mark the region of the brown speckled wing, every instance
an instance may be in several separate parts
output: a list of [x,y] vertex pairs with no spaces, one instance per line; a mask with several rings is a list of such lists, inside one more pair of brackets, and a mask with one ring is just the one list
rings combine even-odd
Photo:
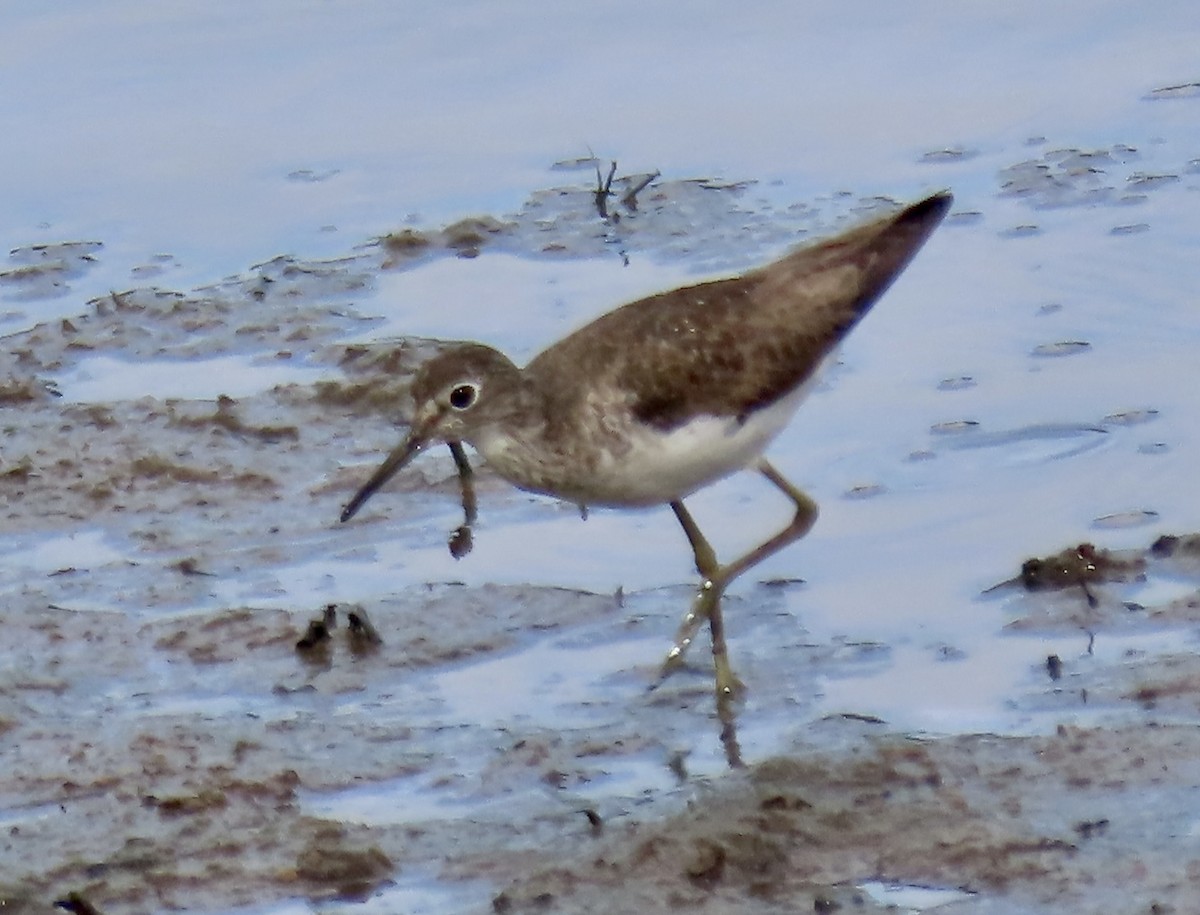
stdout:
[[804,247],[771,264],[737,277],[678,289],[639,300],[608,313],[539,355],[526,369],[528,377],[553,377],[558,385],[549,393],[552,412],[570,414],[588,394],[587,384],[621,398],[635,420],[665,431],[677,427],[696,414],[743,417],[768,405],[803,383],[903,270],[950,208],[951,195],[942,193],[839,235]]

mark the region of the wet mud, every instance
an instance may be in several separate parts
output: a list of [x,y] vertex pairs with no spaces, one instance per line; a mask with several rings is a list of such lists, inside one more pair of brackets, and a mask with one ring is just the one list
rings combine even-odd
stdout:
[[[684,672],[651,691],[662,648],[691,594],[683,577],[654,590],[594,592],[544,586],[364,579],[362,603],[326,601],[311,570],[329,562],[366,570],[380,562],[384,532],[407,548],[443,550],[457,523],[458,483],[449,454],[414,467],[353,527],[337,524],[340,508],[397,438],[412,372],[440,343],[420,338],[358,341],[382,320],[355,304],[383,273],[493,250],[533,258],[657,256],[720,270],[889,202],[848,195],[781,208],[755,198],[753,183],[618,176],[612,187],[590,185],[590,161],[561,168],[579,179],[535,194],[521,213],[432,228],[404,227],[339,259],[314,263],[281,256],[210,287],[183,292],[141,285],[90,301],[78,314],[7,335],[0,353],[0,506],[5,546],[0,683],[0,893],[5,912],[40,912],[73,895],[104,912],[286,910],[286,905],[379,905],[374,911],[883,911],[909,888],[947,892],[941,912],[1186,912],[1200,879],[1195,813],[1200,772],[1200,664],[1184,633],[1200,619],[1197,535],[1153,535],[1138,549],[1105,545],[1103,523],[1049,557],[993,556],[998,586],[970,610],[993,614],[997,639],[1034,631],[1078,633],[1079,653],[1051,661],[1009,702],[1064,725],[1033,734],[908,735],[869,715],[814,716],[818,677],[850,676],[887,658],[888,645],[811,640],[801,627],[775,628],[800,580],[765,581],[728,600],[740,629],[776,633],[745,656],[761,683],[738,711],[738,728],[786,731],[785,747],[733,771],[693,770],[692,735],[719,731],[702,652]],[[1030,205],[1027,225],[981,227],[980,211],[958,212],[948,231],[987,231],[997,244],[1033,231],[1042,208],[1091,207],[1102,223],[1132,196],[1194,192],[1194,167],[1142,173],[1134,146],[1050,151],[1003,171],[993,194]],[[139,396],[92,399],[86,369],[97,356],[119,361],[115,373],[166,362],[188,373],[293,370],[300,379],[205,399]],[[70,280],[104,252],[99,241],[14,250],[0,289],[12,309],[70,294]],[[477,483],[484,516],[517,517],[529,501],[480,467]],[[1093,641],[1132,631],[1163,639],[1110,664],[1084,650]],[[556,690],[525,691],[510,679],[553,658]],[[549,716],[488,712],[503,700],[549,707]],[[932,433],[985,448],[981,430],[948,426]],[[970,160],[969,151],[932,151],[930,170]],[[1073,355],[1088,344],[1064,339],[1037,356]],[[966,375],[946,378],[946,391],[973,387]],[[476,537],[504,538],[503,520]]]

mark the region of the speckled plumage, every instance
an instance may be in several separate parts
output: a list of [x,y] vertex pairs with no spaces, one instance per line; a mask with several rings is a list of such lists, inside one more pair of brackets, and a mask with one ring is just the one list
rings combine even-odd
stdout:
[[525,368],[525,374],[556,393],[556,404],[567,416],[591,386],[606,386],[628,393],[630,411],[637,420],[662,430],[672,429],[698,413],[744,416],[769,404],[804,382],[901,272],[946,212],[951,198],[943,193],[837,236],[802,247],[779,260],[740,276],[681,288],[633,302],[604,315],[541,353]]
[[[545,350],[521,370],[497,350],[473,342],[451,346],[419,369],[412,388],[416,409],[408,435],[341,512],[345,522],[392,476],[432,442],[448,442],[463,475],[467,534],[472,516],[460,443],[470,443],[501,476],[518,486],[580,504],[631,507],[669,503],[687,536],[703,581],[694,608],[681,625],[663,672],[679,661],[704,619],[711,625],[718,696],[734,695],[740,685],[727,662],[720,599],[731,580],[805,534],[816,520],[817,505],[762,458],[762,453],[799,406],[820,366],[913,257],[950,208],[951,196],[942,193],[823,241],[803,247],[777,261],[737,277],[689,286],[636,301],[606,314]],[[695,491],[735,471],[752,466],[794,502],[796,513],[790,525],[741,558],[722,566],[681,500]]]
[[[516,485],[583,504],[646,505],[677,500],[750,462],[768,444],[803,398],[793,396],[908,263],[948,209],[950,196],[940,194],[834,237],[801,248],[775,262],[737,277],[681,288],[636,301],[608,313],[548,348],[520,370],[496,350],[474,343],[452,347],[430,360],[419,372],[412,389],[417,408],[409,440],[414,453],[428,441],[466,441],[480,451],[496,471]],[[457,410],[445,399],[456,384],[474,384],[479,396],[466,410]],[[692,436],[680,432],[699,419]]]

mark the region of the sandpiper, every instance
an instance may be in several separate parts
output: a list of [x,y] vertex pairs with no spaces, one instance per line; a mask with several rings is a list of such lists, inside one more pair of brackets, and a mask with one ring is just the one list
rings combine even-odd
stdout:
[[[835,236],[800,248],[772,263],[738,276],[684,287],[638,300],[605,314],[542,352],[522,369],[493,348],[476,343],[455,344],[420,367],[411,387],[416,409],[407,435],[344,508],[340,519],[347,522],[378,489],[430,444],[447,442],[463,472],[462,442],[471,445],[497,473],[521,489],[546,494],[581,505],[627,508],[669,504],[692,547],[702,584],[664,665],[664,674],[679,662],[703,621],[709,622],[718,696],[731,697],[741,686],[728,661],[719,600],[733,579],[807,533],[817,518],[817,505],[783,476],[761,455],[798,408],[823,363],[911,260],[948,211],[953,197],[945,191]],[[755,469],[793,501],[796,510],[791,524],[742,557],[723,565],[682,502],[689,494],[741,469]]]

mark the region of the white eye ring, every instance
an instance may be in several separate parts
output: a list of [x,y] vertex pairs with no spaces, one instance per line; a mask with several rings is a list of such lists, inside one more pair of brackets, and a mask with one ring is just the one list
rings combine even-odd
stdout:
[[464,411],[473,406],[478,397],[478,387],[471,383],[459,383],[451,389],[448,396],[448,401],[453,410]]

